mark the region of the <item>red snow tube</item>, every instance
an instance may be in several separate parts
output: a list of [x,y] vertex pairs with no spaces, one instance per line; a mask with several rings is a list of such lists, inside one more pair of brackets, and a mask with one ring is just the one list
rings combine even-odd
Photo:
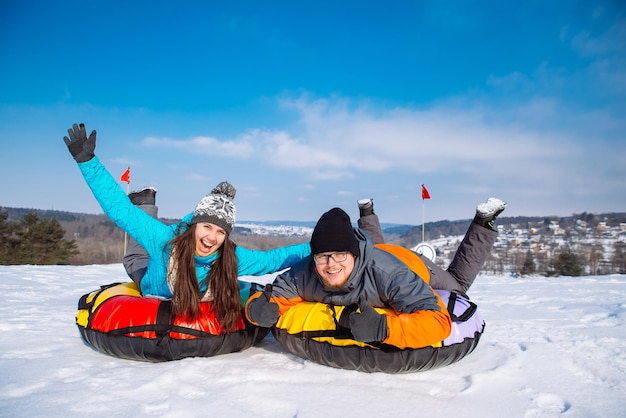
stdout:
[[196,319],[174,316],[171,312],[171,301],[162,299],[142,296],[134,283],[116,283],[84,295],[79,300],[76,321],[81,336],[86,343],[101,352],[124,359],[158,362],[182,359],[188,357],[206,357],[240,351],[246,349],[260,341],[268,333],[268,329],[256,327],[244,320],[243,315],[239,318],[235,331],[226,333],[222,329],[211,308],[211,302],[200,302],[202,315]]

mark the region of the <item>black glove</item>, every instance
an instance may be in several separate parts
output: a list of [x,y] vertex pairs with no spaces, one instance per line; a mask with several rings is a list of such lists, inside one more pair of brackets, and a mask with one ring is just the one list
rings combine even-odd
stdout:
[[249,304],[247,309],[248,317],[251,321],[262,327],[268,328],[273,326],[278,321],[279,313],[279,305],[270,301],[272,293],[272,284],[267,284],[263,293],[260,297],[252,300]]
[[371,306],[366,302],[362,301],[359,303],[360,313],[354,312],[350,314],[349,321],[352,334],[355,340],[362,342],[369,342],[382,341],[386,339],[388,335],[387,321],[385,314],[380,314]]
[[85,162],[90,160],[94,157],[94,153],[96,144],[96,132],[94,129],[88,138],[87,138],[85,125],[81,123],[80,126],[74,123],[73,128],[68,130],[69,138],[65,135],[64,139],[65,143],[77,163]]

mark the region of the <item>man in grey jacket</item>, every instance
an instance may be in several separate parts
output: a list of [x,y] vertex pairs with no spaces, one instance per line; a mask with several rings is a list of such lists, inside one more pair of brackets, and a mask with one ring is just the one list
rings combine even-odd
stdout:
[[[425,257],[420,257],[430,272],[430,285],[398,258],[388,252],[376,247],[369,235],[359,228],[353,229],[348,215],[342,209],[334,208],[322,215],[315,228],[310,242],[312,255],[277,277],[265,292],[252,295],[246,307],[246,315],[251,322],[264,327],[271,327],[277,322],[279,315],[287,311],[291,306],[304,301],[320,302],[332,305],[359,305],[360,312],[352,312],[349,317],[349,325],[355,340],[365,342],[382,342],[402,348],[408,347],[417,348],[431,345],[446,338],[450,331],[450,318],[442,301],[432,289],[441,289],[465,293],[482,267],[498,234],[493,228],[493,220],[504,210],[506,203],[499,199],[490,198],[487,202],[478,206],[475,216],[450,266],[446,271]],[[379,314],[372,307],[386,307],[404,315],[401,320],[394,316]]]
[[[320,302],[331,305],[359,305],[359,310],[349,315],[349,327],[355,340],[363,342],[381,342],[402,348],[407,347],[417,348],[434,344],[446,338],[451,330],[451,319],[441,299],[424,280],[399,259],[389,252],[376,248],[374,244],[362,230],[352,227],[349,216],[340,208],[333,208],[320,217],[310,241],[312,254],[275,279],[272,285],[268,285],[265,292],[252,295],[246,307],[246,314],[252,323],[265,327],[271,327],[276,323],[280,315],[293,306],[305,301]],[[402,316],[390,316],[378,313],[374,308],[391,308]]]

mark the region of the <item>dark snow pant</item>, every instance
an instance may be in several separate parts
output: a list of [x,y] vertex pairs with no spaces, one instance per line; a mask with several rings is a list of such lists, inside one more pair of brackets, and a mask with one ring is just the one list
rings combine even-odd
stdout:
[[359,228],[363,230],[368,234],[370,238],[375,244],[384,243],[384,238],[381,227],[379,221],[378,215],[372,214],[360,217],[357,222]]
[[[454,258],[446,270],[436,264],[426,257],[418,254],[430,272],[430,286],[435,289],[455,291],[465,294],[472,284],[485,263],[497,238],[498,232],[471,222],[467,231],[455,254]],[[384,239],[377,215],[367,215],[358,220],[359,227],[364,230],[375,243],[383,243]]]
[[[129,276],[137,285],[139,287],[141,281],[147,270],[148,264],[149,256],[145,249],[133,238],[129,237],[125,255],[123,259],[123,264],[126,271]],[[158,214],[158,207],[154,205],[145,204],[147,205],[139,205],[137,206],[154,218],[157,218]]]

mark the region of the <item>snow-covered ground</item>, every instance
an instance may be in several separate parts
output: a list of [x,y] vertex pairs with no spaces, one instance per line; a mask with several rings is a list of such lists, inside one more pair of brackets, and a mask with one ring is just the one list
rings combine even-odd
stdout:
[[[479,277],[470,292],[488,325],[476,350],[458,363],[431,371],[399,375],[363,373],[324,367],[286,354],[270,335],[258,346],[242,352],[210,358],[192,358],[166,363],[144,363],[114,358],[93,350],[82,342],[74,321],[78,297],[104,284],[127,279],[121,264],[84,266],[0,266],[0,416],[49,417],[91,416],[96,417],[135,416],[201,417],[403,417],[430,416],[503,417],[626,417],[626,276],[610,276],[543,278]],[[262,284],[271,278],[254,279]]]

